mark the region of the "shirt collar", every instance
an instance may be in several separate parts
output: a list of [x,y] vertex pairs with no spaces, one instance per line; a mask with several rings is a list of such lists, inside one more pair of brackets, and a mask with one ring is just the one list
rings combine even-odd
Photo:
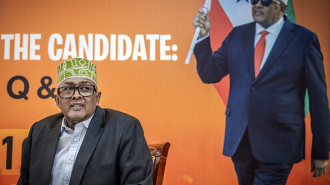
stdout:
[[284,19],[282,16],[278,21],[266,29],[262,27],[259,23],[256,23],[256,35],[265,30],[266,31],[270,33],[271,34],[277,35],[280,31],[284,24]]
[[[87,120],[80,122],[75,125],[77,125],[82,123],[85,127],[86,129],[88,128],[91,121],[94,115],[93,113],[92,117],[91,115]],[[68,131],[70,128],[71,131],[71,128],[68,127],[65,123],[65,116],[62,120],[61,130],[61,134],[64,130]]]

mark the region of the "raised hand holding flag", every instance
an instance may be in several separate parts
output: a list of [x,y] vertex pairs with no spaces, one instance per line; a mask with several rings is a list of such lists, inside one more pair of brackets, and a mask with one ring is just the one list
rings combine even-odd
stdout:
[[[185,61],[185,64],[189,64],[191,57],[192,56],[195,45],[196,42],[200,33],[201,29],[200,27],[197,27],[195,31],[195,33],[191,44],[189,49],[188,54]],[[211,0],[206,0],[204,6],[202,10],[203,10],[205,16],[210,10],[211,6]]]

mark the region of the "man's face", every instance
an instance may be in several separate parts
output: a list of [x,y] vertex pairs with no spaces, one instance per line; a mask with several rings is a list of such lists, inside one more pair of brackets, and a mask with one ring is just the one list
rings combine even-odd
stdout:
[[286,5],[284,4],[278,4],[279,1],[277,0],[273,0],[273,3],[266,7],[261,4],[261,0],[257,3],[258,4],[252,5],[252,13],[254,21],[258,23],[265,28],[267,28],[278,21],[283,15],[286,8]]
[[[98,105],[101,94],[101,92],[93,92],[93,95],[86,97],[81,96],[78,91],[77,89],[76,89],[72,97],[66,98],[61,98],[58,93],[55,97],[55,100],[57,105],[61,110],[64,115],[69,126],[73,126],[78,123],[82,121],[87,120],[95,111],[97,105]],[[59,84],[58,88],[65,87],[76,87],[84,85],[95,85],[95,83],[91,80],[87,78],[81,77],[73,77],[65,80]]]

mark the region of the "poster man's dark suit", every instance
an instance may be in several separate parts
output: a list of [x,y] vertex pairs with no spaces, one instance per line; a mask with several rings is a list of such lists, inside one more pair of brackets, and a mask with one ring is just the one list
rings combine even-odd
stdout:
[[226,110],[226,120],[225,137],[223,153],[227,156],[233,156],[237,149],[244,134],[247,129],[253,155],[258,161],[276,163],[293,163],[301,161],[304,157],[305,135],[304,110],[304,100],[306,88],[308,87],[311,118],[311,125],[313,136],[312,159],[329,159],[329,134],[330,124],[329,111],[322,54],[317,37],[314,33],[300,26],[293,24],[284,16],[285,23],[265,63],[256,79],[254,73],[254,51],[255,23],[251,23],[234,28],[227,37],[220,48],[212,54],[209,37],[203,40],[197,44],[194,51],[197,61],[197,69],[200,77],[204,83],[214,83],[219,81],[228,73],[230,77],[230,89],[228,103]]
[[[144,138],[143,130],[139,121],[133,117],[117,111],[97,107],[93,118],[88,129],[76,159],[73,169],[70,181],[70,185],[100,185],[104,184],[115,185],[129,185],[133,184],[146,185],[152,185],[152,178],[153,164],[148,147]],[[58,142],[63,114],[61,113],[46,118],[34,124],[31,129],[28,137],[23,144],[21,175],[18,184],[43,185],[49,185],[52,167]]]

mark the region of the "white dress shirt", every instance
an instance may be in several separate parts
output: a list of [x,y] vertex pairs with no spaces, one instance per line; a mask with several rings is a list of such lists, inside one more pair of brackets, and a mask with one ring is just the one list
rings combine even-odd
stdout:
[[261,32],[263,31],[267,31],[268,33],[266,36],[266,46],[264,55],[260,68],[260,72],[263,67],[270,53],[271,49],[272,49],[277,38],[284,24],[284,20],[282,16],[276,23],[275,23],[266,29],[263,28],[260,24],[256,23],[256,30],[254,46],[255,48],[257,43],[261,37]]
[[73,167],[78,153],[81,145],[83,141],[89,125],[94,114],[90,118],[80,123],[76,124],[74,130],[66,126],[64,117],[62,121],[61,132],[58,143],[54,161],[51,174],[50,185],[68,185],[70,180]]

